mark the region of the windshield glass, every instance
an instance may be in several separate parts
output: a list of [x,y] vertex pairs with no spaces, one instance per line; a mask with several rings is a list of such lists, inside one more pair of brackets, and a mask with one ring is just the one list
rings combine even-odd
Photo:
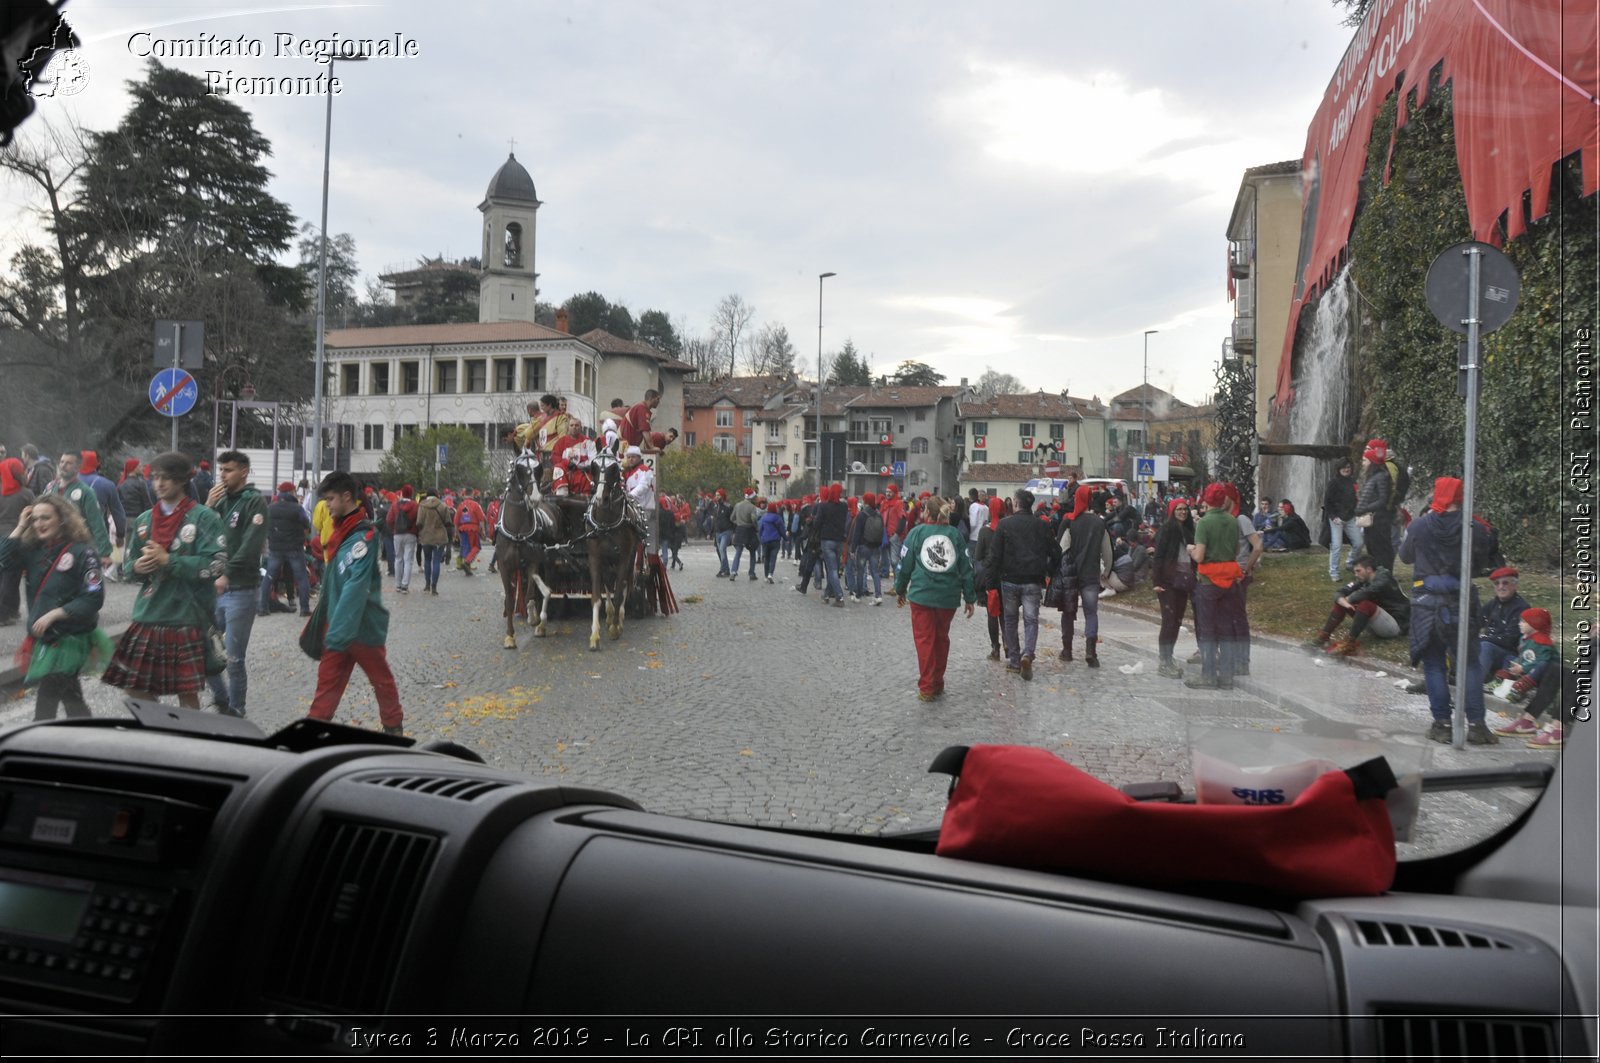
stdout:
[[[37,643],[8,679],[7,723],[82,711],[109,716],[132,690],[276,729],[305,714],[469,746],[494,766],[619,792],[656,811],[747,824],[869,835],[938,826],[949,780],[926,769],[946,745],[1010,742],[1044,747],[1112,785],[1167,780],[1194,792],[1200,754],[1246,774],[1388,754],[1400,774],[1557,762],[1569,711],[1561,669],[1589,651],[1590,497],[1596,206],[1594,12],[1554,0],[845,4],[407,2],[296,8],[79,0],[28,38],[14,96],[33,110],[0,156],[0,441],[6,454],[0,537],[20,526],[0,590],[0,650]],[[1540,791],[1509,786],[1423,793],[1403,857],[1449,852],[1504,830]],[[1466,618],[1460,600],[1462,509],[1476,513]],[[1466,630],[1462,718],[1447,676]],[[47,492],[72,501],[71,513],[24,515]],[[1469,288],[1487,310],[1464,332]]]

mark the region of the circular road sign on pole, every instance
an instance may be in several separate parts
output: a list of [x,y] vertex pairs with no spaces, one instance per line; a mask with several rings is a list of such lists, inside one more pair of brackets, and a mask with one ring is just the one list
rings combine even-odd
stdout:
[[1491,245],[1472,240],[1451,247],[1438,255],[1430,266],[1425,281],[1425,299],[1431,311],[1446,328],[1459,333],[1469,333],[1472,269],[1467,253],[1475,249],[1477,261],[1477,326],[1480,334],[1494,331],[1507,322],[1516,308],[1520,293],[1520,280],[1516,268],[1505,254]]
[[786,480],[790,478],[792,474],[792,469],[790,465],[784,464],[779,467],[778,472],[779,476]]
[[185,415],[193,409],[198,397],[198,385],[193,375],[182,368],[169,368],[158,371],[150,381],[149,398],[152,407],[163,416],[174,418]]

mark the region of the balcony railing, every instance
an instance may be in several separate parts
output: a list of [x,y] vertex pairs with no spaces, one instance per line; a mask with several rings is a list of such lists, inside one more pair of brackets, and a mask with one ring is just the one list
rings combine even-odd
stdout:
[[1234,319],[1232,325],[1232,337],[1234,349],[1242,353],[1252,353],[1255,348],[1255,320],[1253,316],[1241,316]]

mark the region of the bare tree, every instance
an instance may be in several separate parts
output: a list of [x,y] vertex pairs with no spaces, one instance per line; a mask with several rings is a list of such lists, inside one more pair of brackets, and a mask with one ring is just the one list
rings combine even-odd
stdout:
[[730,376],[737,372],[737,354],[741,337],[754,314],[754,308],[748,304],[736,293],[731,293],[720,301],[713,314],[712,327],[719,348],[726,350]]
[[795,370],[796,353],[786,327],[779,323],[769,322],[747,339],[744,346],[746,366],[751,374],[759,376],[773,375],[786,377]]
[[988,366],[978,379],[974,389],[980,399],[987,402],[998,395],[1019,394],[1025,390],[1020,379],[1011,374],[998,372]]

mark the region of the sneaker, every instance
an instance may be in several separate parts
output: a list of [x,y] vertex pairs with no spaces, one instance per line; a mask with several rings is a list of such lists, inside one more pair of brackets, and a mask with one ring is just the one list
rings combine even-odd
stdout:
[[872,603],[874,607],[881,607],[883,603],[883,599],[882,596],[877,596]]
[[807,589],[799,586],[795,586],[791,588],[793,591],[802,595],[803,596],[807,594]]
[[1561,748],[1564,742],[1564,726],[1558,722],[1552,722],[1540,730],[1524,744],[1531,748],[1552,750]]
[[1483,721],[1468,724],[1467,735],[1467,744],[1472,745],[1491,745],[1498,744],[1499,740],[1488,728]]
[[1452,726],[1449,721],[1435,720],[1431,725],[1426,735],[1429,740],[1449,745],[1452,741]]
[[767,575],[766,579],[766,583],[770,585],[774,585],[775,583],[773,577]]
[[398,736],[403,736],[403,726],[398,725],[394,726],[385,725],[382,730],[385,735]]
[[303,618],[308,618],[312,615],[312,611],[308,609],[303,609],[299,611],[299,616]]
[[834,599],[832,603],[833,607],[843,607],[844,603],[842,599]]
[[1202,662],[1202,657],[1201,652],[1197,651],[1188,658],[1186,663],[1193,664],[1198,664]]
[[1361,652],[1359,644],[1353,640],[1338,640],[1329,643],[1323,652],[1330,656],[1359,656]]
[[242,719],[246,717],[246,710],[243,708],[235,709],[226,705],[217,707],[218,714],[224,716]]
[[1192,689],[1217,689],[1219,685],[1217,680],[1211,677],[1207,677],[1203,676],[1196,676],[1183,680],[1185,687]]
[[1312,654],[1320,653],[1327,649],[1327,638],[1319,635],[1301,644],[1301,648],[1305,651]]
[[1098,596],[1100,599],[1104,599],[1114,597],[1118,593],[1114,588],[1108,587],[1102,587]]
[[850,595],[850,599],[852,603],[859,603],[860,597],[856,594],[852,592]]
[[257,618],[271,616],[270,611],[264,611],[258,610],[256,614]]
[[931,702],[935,701],[938,695],[931,692],[925,692],[919,691],[918,695],[918,699],[923,702]]
[[19,621],[19,616],[10,616],[6,617],[0,618],[0,627],[16,625]]
[[1493,733],[1500,736],[1511,737],[1530,737],[1540,732],[1539,726],[1533,721],[1524,716],[1520,716],[1507,723],[1490,728]]
[[1097,654],[1093,652],[1087,652],[1084,657],[1086,665],[1090,668],[1099,668],[1100,665]]
[[1161,662],[1158,668],[1158,675],[1168,678],[1179,680],[1183,678],[1183,670],[1172,659],[1168,659]]
[[1074,659],[1072,651],[1070,648],[1063,648],[1058,654],[1058,660],[1065,662],[1072,662]]
[[993,660],[999,660],[1001,655],[1000,646],[992,646],[988,659]]
[[1031,681],[1033,674],[1033,668],[1034,658],[1031,656],[1022,656],[1020,663],[1020,668],[1021,678],[1026,681]]
[[1408,694],[1419,695],[1424,695],[1427,693],[1425,680],[1419,679],[1414,679],[1407,682],[1404,688],[1404,692]]
[[748,573],[748,577],[750,581],[756,581],[757,577],[756,573],[752,571],[753,572]]

